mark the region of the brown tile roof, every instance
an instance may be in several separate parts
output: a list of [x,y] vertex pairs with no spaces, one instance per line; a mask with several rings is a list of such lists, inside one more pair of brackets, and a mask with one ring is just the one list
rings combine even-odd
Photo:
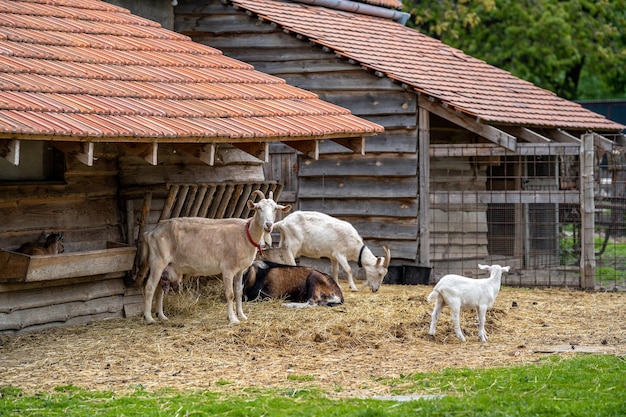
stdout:
[[273,22],[296,34],[302,35],[314,42],[329,48],[339,55],[358,61],[363,66],[382,73],[391,78],[411,86],[420,92],[439,99],[451,107],[490,123],[542,127],[606,131],[620,131],[624,127],[584,108],[576,103],[560,98],[551,92],[537,87],[510,74],[414,30],[389,20],[295,3],[287,3],[270,0],[233,0],[233,4],[257,14],[268,21]]
[[108,141],[187,141],[191,142],[244,141],[252,137],[264,140],[352,137],[382,131],[382,127],[354,116],[348,110],[320,100],[315,94],[288,85],[281,79],[255,71],[250,65],[226,57],[218,50],[192,42],[188,37],[164,29],[156,23],[131,14],[127,10],[97,0],[0,0],[0,137],[40,139]]

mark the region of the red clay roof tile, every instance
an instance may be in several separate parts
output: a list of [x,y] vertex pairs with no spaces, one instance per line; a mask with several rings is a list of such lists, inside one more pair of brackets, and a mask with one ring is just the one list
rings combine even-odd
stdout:
[[[418,91],[437,98],[451,107],[480,118],[488,123],[572,129],[607,131],[621,131],[624,127],[573,102],[560,98],[553,93],[535,86],[508,73],[391,20],[296,3],[289,3],[272,0],[233,0],[232,3],[243,10],[253,12],[265,20],[279,25],[291,32],[305,37],[332,50],[337,54],[355,60],[363,66],[382,73],[391,78],[411,86]],[[367,1],[374,4],[377,0]]]
[[284,80],[255,71],[251,65],[224,56],[219,50],[195,43],[186,36],[163,29],[157,23],[131,14],[125,9],[96,0],[0,0],[0,136],[26,135],[33,139],[124,141],[182,141],[199,142],[243,140],[249,138],[260,140],[276,140],[286,137],[298,139],[362,136],[382,131],[382,127],[351,115],[350,111],[320,100],[316,94],[287,85]]

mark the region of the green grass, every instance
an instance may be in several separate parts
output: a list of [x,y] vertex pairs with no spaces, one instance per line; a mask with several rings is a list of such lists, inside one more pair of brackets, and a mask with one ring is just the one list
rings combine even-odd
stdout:
[[183,392],[168,390],[151,393],[138,389],[129,394],[121,395],[108,392],[88,391],[73,387],[60,387],[53,393],[26,394],[17,388],[5,387],[0,389],[0,416],[201,416],[212,415],[235,416],[399,416],[415,415],[460,416],[626,416],[626,359],[610,355],[580,355],[567,359],[552,356],[535,365],[480,370],[450,369],[435,373],[408,374],[396,379],[379,380],[388,385],[393,393],[398,395],[441,394],[443,398],[402,402],[367,399],[330,399],[327,393],[315,388],[301,389],[286,387],[282,390],[248,390],[235,394],[222,394],[211,392]]
[[[611,282],[621,282],[626,281],[626,243],[622,243],[613,241],[609,241],[602,255],[596,257],[596,269],[595,278],[598,283],[603,284]],[[569,236],[565,236],[560,239],[561,261],[563,265],[575,266],[579,265],[580,260],[580,250],[575,247],[573,237]],[[594,244],[596,252],[600,251],[604,240],[604,237],[594,237]]]

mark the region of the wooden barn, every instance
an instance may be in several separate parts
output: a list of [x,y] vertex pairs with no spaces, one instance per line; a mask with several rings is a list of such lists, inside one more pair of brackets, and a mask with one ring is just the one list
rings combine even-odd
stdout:
[[623,126],[420,33],[403,25],[408,16],[400,11],[401,2],[393,0],[334,1],[330,0],[180,0],[174,8],[174,30],[204,44],[220,49],[226,55],[252,64],[257,70],[283,78],[290,84],[316,93],[322,99],[352,110],[353,114],[384,126],[385,132],[366,144],[366,157],[358,157],[331,141],[320,145],[320,158],[314,161],[280,144],[272,145],[265,178],[284,183],[283,197],[303,210],[319,210],[352,222],[377,253],[384,244],[390,247],[395,266],[405,274],[423,266],[432,267],[431,281],[448,272],[476,274],[478,262],[510,264],[515,272],[507,275],[506,283],[518,285],[562,285],[594,287],[594,192],[597,188],[598,159],[604,155],[621,156]]
[[[161,218],[177,216],[248,217],[245,203],[255,189],[280,197],[283,184],[265,177],[263,164],[269,157],[268,146],[275,143],[299,151],[316,160],[320,142],[333,142],[361,155],[365,138],[383,130],[380,125],[354,116],[349,110],[319,99],[316,94],[288,85],[284,80],[256,71],[251,65],[223,55],[218,49],[197,43],[127,9],[96,0],[1,1],[0,6],[0,310],[0,335],[139,314],[142,290],[132,285],[138,236]],[[23,242],[40,241],[43,232],[64,233],[64,253],[27,256],[16,251]]]

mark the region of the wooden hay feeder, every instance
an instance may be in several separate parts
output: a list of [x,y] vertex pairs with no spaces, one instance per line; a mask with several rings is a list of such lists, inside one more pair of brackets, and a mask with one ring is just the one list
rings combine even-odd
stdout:
[[34,282],[97,275],[120,272],[129,271],[133,268],[133,263],[136,251],[136,247],[114,242],[106,242],[104,249],[70,252],[53,255],[39,255],[33,256],[15,252],[10,250],[0,250],[0,282]]

